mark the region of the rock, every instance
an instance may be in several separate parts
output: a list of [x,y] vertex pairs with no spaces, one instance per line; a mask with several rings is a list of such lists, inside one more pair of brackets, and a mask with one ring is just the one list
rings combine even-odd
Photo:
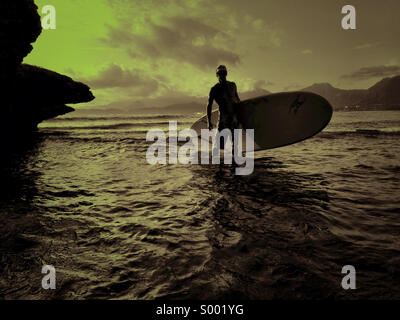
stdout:
[[65,104],[78,103],[91,101],[95,98],[90,91],[89,87],[82,83],[76,82],[70,78],[49,70],[31,65],[21,64],[23,60],[32,50],[32,43],[36,41],[42,30],[40,17],[37,11],[37,7],[33,0],[0,0],[0,118],[2,122],[0,129],[0,135],[7,143],[10,151],[20,137],[24,138],[37,127],[37,123],[75,110]]
[[60,74],[43,68],[26,64],[23,64],[18,67],[15,80],[15,84],[17,91],[14,100],[14,109],[18,111],[17,117],[27,119],[23,122],[30,122],[34,127],[39,123],[44,120],[50,119],[59,115],[74,111],[74,109],[65,105],[92,101],[94,97],[88,86],[80,82],[76,82],[69,77]]
[[37,7],[33,0],[0,0],[0,41],[1,45],[0,54],[0,78],[6,78],[14,73],[16,69],[22,62],[23,58],[31,52],[32,48],[31,43],[35,42],[42,31],[40,17],[37,11]]
[[16,75],[16,86],[23,95],[19,95],[18,103],[30,103],[34,105],[48,105],[71,104],[93,101],[94,97],[88,86],[80,82],[75,81],[69,77],[43,68],[26,64],[22,64],[18,69]]

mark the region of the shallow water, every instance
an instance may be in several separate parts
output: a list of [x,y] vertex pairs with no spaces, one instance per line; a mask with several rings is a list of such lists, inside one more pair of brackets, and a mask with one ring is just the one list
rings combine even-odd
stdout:
[[[313,138],[291,146],[256,153],[254,173],[248,176],[235,176],[229,168],[212,165],[148,165],[144,156],[150,143],[145,141],[145,132],[153,127],[167,129],[169,120],[177,120],[181,128],[189,127],[200,115],[140,115],[90,116],[74,113],[41,124],[37,140],[27,151],[2,168],[2,193],[0,199],[0,211],[3,217],[0,227],[1,241],[0,297],[24,299],[53,299],[121,298],[138,299],[171,298],[219,299],[224,298],[271,299],[322,299],[400,298],[400,245],[398,239],[400,232],[400,161],[400,112],[360,112],[336,112],[331,123],[322,133]],[[44,263],[53,265],[57,272],[57,290],[47,292],[41,288],[41,267]],[[345,291],[341,287],[343,265],[353,265],[357,271],[357,290]]]

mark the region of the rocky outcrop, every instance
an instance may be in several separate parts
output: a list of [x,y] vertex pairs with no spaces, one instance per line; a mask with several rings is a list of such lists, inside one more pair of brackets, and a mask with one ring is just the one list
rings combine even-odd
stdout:
[[14,99],[14,109],[18,110],[20,121],[24,122],[27,127],[29,123],[34,127],[42,121],[70,112],[74,111],[74,109],[65,105],[86,102],[88,102],[94,99],[89,87],[81,82],[77,82],[68,77],[43,68],[26,64],[22,64],[18,68],[16,73],[15,84],[18,91]]
[[6,136],[13,142],[18,135],[23,137],[36,128],[41,121],[48,119],[73,111],[74,109],[65,105],[71,103],[89,102],[94,99],[89,87],[82,83],[76,82],[70,78],[49,70],[31,65],[21,64],[23,60],[32,50],[32,43],[36,41],[42,30],[40,17],[37,11],[37,7],[33,0],[0,0],[0,118],[2,122],[0,133],[2,137]]
[[40,17],[37,11],[37,7],[33,0],[1,0],[0,3],[0,61],[0,77],[5,78],[13,74],[22,62],[23,58],[31,52],[32,48],[31,43],[35,42],[42,31]]
[[17,70],[16,77],[16,85],[24,95],[19,97],[23,101],[30,102],[35,105],[41,104],[46,105],[65,103],[76,104],[74,103],[88,102],[94,99],[89,87],[83,83],[74,81],[70,77],[39,67],[26,64],[22,64]]

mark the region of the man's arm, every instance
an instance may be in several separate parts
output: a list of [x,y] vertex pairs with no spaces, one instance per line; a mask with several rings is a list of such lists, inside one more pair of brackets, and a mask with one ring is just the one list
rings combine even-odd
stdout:
[[209,95],[208,105],[207,106],[207,110],[208,128],[211,130],[213,127],[211,120],[212,108],[213,103],[214,99],[214,96],[212,88]]
[[[234,93],[237,100],[235,104],[239,104],[241,100],[240,99],[238,95],[237,88],[236,84],[234,82]],[[237,122],[238,128],[241,124],[241,120],[239,114],[237,113],[237,109],[235,105],[235,114],[238,124]]]
[[238,100],[239,103],[241,101],[238,95],[237,88],[236,84],[234,82],[235,94],[235,95]]

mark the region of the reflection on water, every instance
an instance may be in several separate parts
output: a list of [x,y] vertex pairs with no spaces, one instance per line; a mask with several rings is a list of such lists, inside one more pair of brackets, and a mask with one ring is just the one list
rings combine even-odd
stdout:
[[[400,298],[398,284],[400,272],[398,235],[400,230],[398,190],[400,181],[398,159],[400,148],[396,128],[400,123],[399,113],[389,113],[389,118],[362,113],[355,125],[359,129],[375,127],[382,131],[368,132],[349,130],[355,115],[340,114],[326,131],[314,138],[289,147],[256,153],[254,173],[248,176],[236,176],[229,166],[207,165],[147,165],[145,155],[149,143],[145,143],[143,128],[152,128],[160,119],[137,118],[59,119],[45,125],[35,143],[2,166],[1,192],[0,297],[9,298],[54,299],[118,298],[141,299],[166,298],[238,298],[261,299],[267,298],[304,299],[337,298],[341,299],[380,298]],[[342,267],[348,264],[355,265],[357,273],[358,290],[350,292],[340,289]],[[57,288],[54,292],[41,289],[41,267],[45,264],[55,265],[57,273]],[[121,130],[117,123],[129,121],[133,124]],[[181,122],[190,123],[195,119],[185,117]]]
[[41,233],[41,227],[40,218],[35,209],[37,190],[36,181],[40,172],[30,170],[36,165],[36,160],[43,141],[41,135],[36,135],[31,139],[8,146],[9,153],[5,153],[2,157],[0,168],[0,212],[1,216],[0,225],[0,289],[0,297],[6,298],[10,295],[20,296],[21,292],[23,296],[29,286],[28,281],[32,278],[34,267],[40,270],[42,263],[40,258],[45,250],[35,238]]

